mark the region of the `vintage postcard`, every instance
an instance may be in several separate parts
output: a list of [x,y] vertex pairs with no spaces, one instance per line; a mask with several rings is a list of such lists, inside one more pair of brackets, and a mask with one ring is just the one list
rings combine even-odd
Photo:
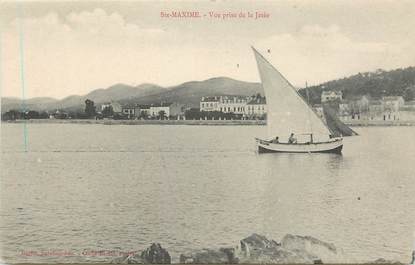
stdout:
[[354,1],[339,0],[217,1],[1,1],[0,8],[1,162],[0,195],[0,258],[2,263],[124,263],[257,264],[386,263],[415,264],[415,1]]

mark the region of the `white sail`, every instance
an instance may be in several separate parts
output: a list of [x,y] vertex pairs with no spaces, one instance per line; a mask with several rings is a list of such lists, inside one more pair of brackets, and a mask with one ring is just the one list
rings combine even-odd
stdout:
[[298,93],[294,87],[257,51],[253,48],[259,71],[260,77],[267,101],[267,119],[268,135],[270,138],[279,137],[281,142],[286,140],[292,132],[298,136],[309,134],[313,134],[313,138],[314,142],[321,141],[326,141],[329,139],[330,131],[323,122]]

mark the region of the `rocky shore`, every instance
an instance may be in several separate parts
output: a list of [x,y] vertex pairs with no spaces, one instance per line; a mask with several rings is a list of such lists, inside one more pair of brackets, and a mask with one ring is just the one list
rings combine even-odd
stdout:
[[[280,243],[257,234],[254,234],[241,240],[238,246],[232,247],[216,249],[205,249],[189,253],[180,254],[179,262],[185,264],[218,264],[259,263],[273,263],[277,264],[284,263],[295,263],[318,264],[322,263],[320,256],[328,254],[334,257],[337,253],[336,248],[332,245],[314,238],[286,235]],[[167,251],[162,248],[160,244],[153,244],[140,254],[135,254],[114,259],[111,263],[125,263],[129,264],[133,263],[146,264],[152,263],[156,260],[160,263],[171,263],[171,258]]]
[[185,254],[180,255],[180,263],[202,264],[211,263],[218,263],[222,264],[227,263],[238,264],[236,263],[275,264],[300,263],[305,264],[320,264],[324,262],[333,262],[337,260],[338,254],[336,247],[333,244],[327,243],[312,237],[297,236],[288,234],[279,242],[269,239],[264,236],[256,234],[255,234],[241,240],[239,245],[235,247],[223,248],[216,250],[203,250],[198,252]]
[[[184,253],[180,255],[179,260],[180,264],[290,264],[294,263],[299,264],[316,264],[345,262],[341,251],[337,249],[334,245],[309,236],[301,236],[288,234],[284,236],[280,242],[265,237],[257,234],[254,234],[241,240],[237,246],[217,249],[204,249],[188,253]],[[121,264],[169,264],[173,261],[167,250],[157,243],[153,243],[150,247],[138,254],[133,254],[113,259],[110,263]],[[373,264],[403,264],[396,261],[390,261],[381,258],[369,263]]]

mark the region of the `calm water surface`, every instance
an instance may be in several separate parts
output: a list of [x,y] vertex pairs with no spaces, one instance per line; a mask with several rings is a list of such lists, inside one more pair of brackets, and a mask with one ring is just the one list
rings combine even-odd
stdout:
[[[1,258],[7,262],[109,261],[112,257],[81,255],[84,250],[133,251],[143,249],[153,242],[161,242],[176,261],[180,253],[207,247],[211,248],[236,245],[238,241],[254,232],[279,240],[287,233],[312,236],[333,243],[344,252],[343,262],[374,260],[380,257],[408,262],[415,243],[415,127],[394,127],[356,128],[360,136],[345,139],[343,156],[327,154],[256,154],[254,137],[262,135],[267,130],[260,126],[122,126],[63,124],[28,124],[28,152],[24,152],[23,124],[1,124],[2,151],[1,166]],[[71,258],[56,255],[24,256],[22,251],[71,251],[76,254]]]

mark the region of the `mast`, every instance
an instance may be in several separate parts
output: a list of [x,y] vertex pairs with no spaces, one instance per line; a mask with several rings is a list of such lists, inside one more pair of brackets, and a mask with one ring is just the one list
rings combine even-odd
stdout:
[[[310,133],[311,131],[310,138],[310,142],[313,143],[313,128],[311,118],[311,113],[312,109],[309,109],[308,114],[309,118],[308,120],[310,128]],[[311,107],[311,104],[309,96],[308,85],[306,80],[305,87],[307,99],[307,101],[310,107]]]

